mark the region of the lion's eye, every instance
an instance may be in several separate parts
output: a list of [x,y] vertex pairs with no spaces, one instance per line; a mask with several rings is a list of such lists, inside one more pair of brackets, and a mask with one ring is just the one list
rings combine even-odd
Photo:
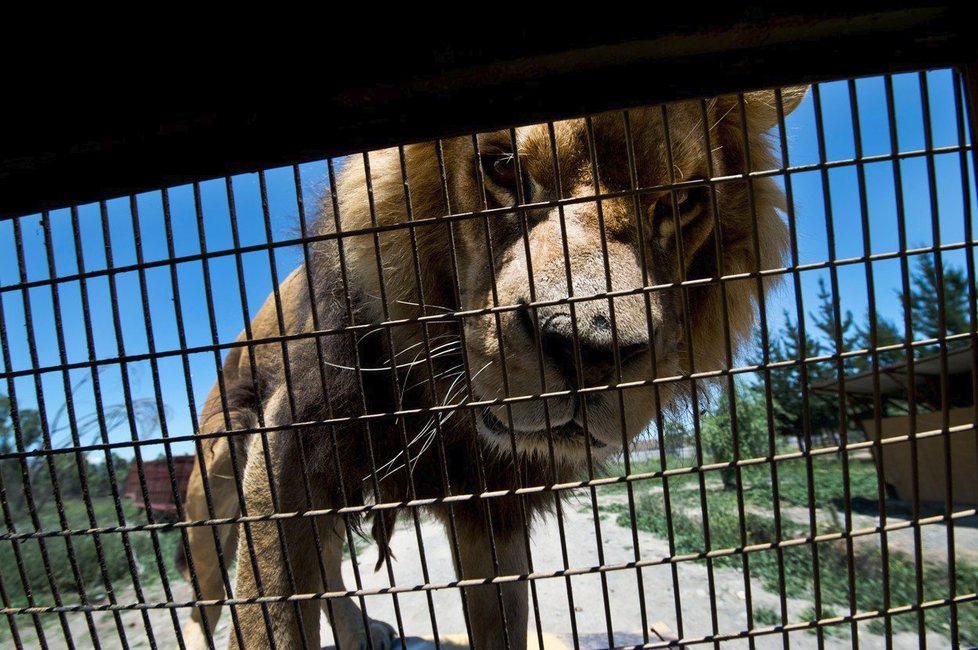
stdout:
[[[516,158],[513,153],[482,153],[480,157],[484,175],[497,185],[508,191],[515,199],[517,195],[517,171]],[[522,182],[523,202],[530,202],[533,187],[525,167],[522,171]]]
[[694,190],[678,190],[671,194],[661,197],[656,203],[654,209],[654,218],[659,219],[671,219],[677,211],[681,218],[696,206],[699,193]]

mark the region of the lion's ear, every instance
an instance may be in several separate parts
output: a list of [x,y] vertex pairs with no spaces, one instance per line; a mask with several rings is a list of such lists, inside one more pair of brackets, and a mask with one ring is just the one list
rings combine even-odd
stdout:
[[[772,90],[744,93],[744,102],[747,112],[747,118],[751,128],[760,131],[767,131],[778,124],[777,94]],[[802,102],[808,90],[807,86],[783,87],[780,92],[784,116],[786,116],[796,109]]]

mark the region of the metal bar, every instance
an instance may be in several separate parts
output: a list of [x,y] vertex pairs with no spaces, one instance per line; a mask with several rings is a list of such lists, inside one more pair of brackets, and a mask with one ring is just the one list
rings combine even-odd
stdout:
[[[842,317],[838,274],[836,267],[830,267],[830,287],[831,313],[835,352],[842,351],[846,347],[842,332]],[[829,262],[835,261],[837,248],[836,244],[829,172],[823,169],[821,173],[823,205],[828,243]],[[842,359],[836,359],[836,379],[840,387],[839,397],[840,401],[838,422],[840,445],[844,446],[848,441],[848,430],[844,387],[845,383],[845,367]],[[827,160],[824,125],[819,87],[815,85],[812,90],[813,96],[819,161]],[[850,614],[854,614],[857,609],[856,574],[854,559],[854,549],[850,540],[847,540],[846,555],[846,564],[848,584],[848,594]],[[842,465],[845,527],[850,529],[852,525],[851,491],[849,461],[848,453],[841,456]],[[858,628],[854,623],[850,628],[851,640],[855,648],[859,645]],[[824,643],[824,635],[820,627],[818,633],[820,640]],[[816,610],[817,616],[822,617],[822,611]]]
[[[268,481],[269,494],[273,509],[277,511],[281,508],[281,500],[275,481],[275,475],[265,418],[265,405],[263,400],[259,400],[256,413],[258,424],[258,443],[261,449],[261,456]],[[234,257],[245,336],[252,340],[252,324],[244,281],[245,277],[243,255],[236,251]],[[228,203],[230,226],[234,250],[240,252],[240,240],[233,183],[229,176],[224,183],[226,199]],[[290,557],[282,524],[279,521],[276,525],[280,551],[283,557],[287,581],[291,590],[295,590],[295,574]],[[248,358],[253,395],[263,395],[258,383],[259,377],[256,356],[251,349]],[[273,650],[277,647],[272,620],[269,612],[263,608],[262,615],[266,628],[269,644]],[[265,589],[260,574],[257,557],[251,551],[251,558],[257,592],[262,595]],[[235,482],[238,489],[242,513],[246,507],[246,500],[242,491],[240,478],[236,473]],[[293,609],[300,629],[304,628],[302,611],[298,604],[294,604]],[[302,648],[309,650],[307,637],[303,634],[301,638]],[[248,447],[256,443],[252,440]],[[232,450],[232,460],[235,455]]]
[[[316,517],[334,514],[345,515],[391,509],[425,507],[439,504],[458,503],[480,499],[489,499],[511,495],[509,489],[469,494],[459,494],[436,498],[322,509],[303,512],[279,513],[272,515],[256,515],[183,522],[106,527],[87,529],[44,531],[32,533],[9,533],[0,535],[0,540],[12,540],[69,535],[175,529],[206,525],[210,526],[302,517]],[[873,448],[874,443],[867,441],[815,448],[808,452],[781,453],[772,458],[760,457],[727,462],[705,463],[700,466],[562,483],[548,486],[535,486],[517,489],[516,494],[532,494],[545,491],[555,492],[686,475],[718,471],[723,469],[756,465],[866,450]],[[971,425],[961,425],[947,429],[937,429],[888,438],[883,442],[884,446],[895,445],[916,440],[925,440],[973,430]]]
[[[885,530],[887,523],[887,512],[886,475],[884,463],[877,463],[877,497],[879,505],[880,523],[883,530],[880,535],[880,545],[882,570],[882,597],[884,610],[889,610],[891,605],[891,590],[889,540]],[[856,168],[858,176],[859,199],[863,246],[864,253],[871,253],[871,236],[865,166],[860,164]],[[878,335],[877,312],[873,264],[867,263],[865,269],[868,307],[867,316],[869,323],[869,341],[871,349],[878,347]],[[882,425],[883,409],[880,386],[880,355],[873,353],[870,361],[873,378],[873,423],[875,438],[882,439]],[[863,147],[856,82],[850,79],[848,86],[854,145],[857,159],[862,153]],[[885,616],[883,621],[884,627],[885,643],[889,646],[893,645],[893,627],[891,617]]]
[[[759,310],[759,329],[762,360],[761,364],[764,369],[763,385],[768,433],[768,446],[771,457],[776,454],[776,440],[774,430],[773,401],[771,393],[770,350],[764,282],[759,276],[756,280],[757,299]],[[757,223],[758,218],[753,184],[748,176],[747,183],[747,200],[751,218],[751,244],[756,271],[763,269]],[[733,374],[726,377],[729,398],[731,430],[734,462],[741,459],[741,448],[736,405],[736,384]],[[737,107],[744,151],[744,171],[748,173],[757,165],[750,155],[750,127],[747,120],[747,108],[743,95],[737,95]],[[742,542],[745,546],[748,540],[745,508],[743,496],[744,487],[742,469],[735,466],[735,481],[740,532]],[[777,463],[770,464],[775,536],[776,541],[781,539],[781,509]],[[752,628],[754,616],[749,556],[743,555],[746,613],[748,628]],[[715,189],[711,188],[711,201],[717,223],[715,227],[716,238],[718,273],[723,276],[723,243],[719,209]],[[729,311],[726,285],[721,283],[725,344],[728,367],[734,367],[729,328]],[[783,552],[778,549],[778,577],[781,615],[783,623],[787,621],[787,611]],[[708,165],[712,175],[712,159],[714,148],[710,140],[711,128],[707,128],[705,105],[701,107]],[[783,108],[781,104],[782,113],[778,115],[777,128],[780,134],[785,131]],[[790,637],[785,633],[781,639],[785,648],[790,648]],[[781,96],[775,96],[776,105]],[[754,643],[751,638],[748,643],[753,647]]]
[[[934,157],[926,158],[930,202],[932,235],[935,242],[941,241],[940,214]],[[938,329],[942,333],[948,330],[943,258],[940,253],[936,251],[934,258],[937,289],[937,299]],[[939,376],[942,426],[950,423],[950,415],[949,376],[948,371],[947,348],[946,343],[940,346],[940,363],[941,371]],[[928,83],[926,73],[920,71],[919,75],[925,142],[928,147],[933,146],[933,137]],[[951,445],[949,437],[945,436],[942,440],[942,445],[945,482],[944,498],[946,511],[953,510],[953,478],[951,457]],[[953,595],[956,591],[957,580],[954,526],[948,526],[946,530],[948,586],[948,592]],[[957,603],[952,601],[949,606],[951,637],[955,645],[959,644],[959,627]]]
[[[688,382],[692,379],[712,379],[756,372],[761,368],[756,365],[748,365],[729,369],[713,370],[646,380],[624,382],[618,386],[602,385],[573,390],[552,391],[541,395],[523,395],[424,408],[402,410],[384,413],[373,413],[360,416],[338,417],[329,419],[253,428],[240,428],[232,431],[213,433],[200,433],[196,437],[204,440],[220,437],[229,437],[248,435],[262,432],[273,432],[287,429],[383,419],[392,415],[410,415],[428,413],[448,412],[460,409],[476,409],[491,406],[512,404],[545,398],[566,396],[574,394],[591,394],[623,389]],[[13,458],[65,454],[77,451],[91,451],[161,444],[161,440],[153,438],[124,442],[87,445],[77,448],[38,450],[0,454],[0,460]],[[866,355],[868,350],[860,349],[837,354],[810,356],[803,360],[788,360],[769,364],[772,369],[803,367],[813,364],[847,359]],[[965,341],[970,335],[966,333],[918,340],[908,344],[897,344],[876,348],[877,352],[905,349],[919,349],[942,342]],[[170,436],[170,443],[194,441],[194,436]]]
[[[211,339],[214,344],[219,340],[209,264],[207,259],[203,257],[201,270]],[[205,493],[206,507],[210,515],[214,509],[210,482],[204,461],[203,442],[198,422],[193,419],[195,451]],[[225,429],[232,429],[232,421],[227,397],[228,393],[223,374],[223,364],[219,351],[215,349],[213,355]],[[200,187],[199,183],[194,185],[194,209],[196,220],[199,250],[203,253],[207,250],[206,234]],[[238,456],[233,447],[229,450],[232,472],[240,512],[243,516],[247,511],[242,489],[242,470],[239,466]],[[234,593],[228,573],[229,562],[225,560],[222,545],[215,531],[213,538],[226,594]],[[250,525],[244,524],[244,537],[248,551],[248,560],[258,576],[256,555]],[[184,357],[184,369],[185,384],[188,388],[188,403],[194,403],[190,388],[192,384],[188,357]],[[230,611],[238,644],[243,645],[237,609],[231,606]],[[186,342],[184,331],[182,311],[178,311],[178,330],[181,344]],[[262,606],[263,621],[267,631],[271,629],[267,608]],[[218,432],[211,440],[215,439],[224,435]],[[227,437],[227,443],[232,446],[232,440]],[[254,354],[251,348],[248,354]]]
[[[344,241],[338,238],[337,243],[339,265],[344,292],[346,317],[352,326],[356,321],[352,301]],[[326,161],[333,220],[333,224],[337,232],[343,232],[339,200],[336,187],[337,183],[332,159]],[[362,589],[362,580],[352,531],[348,520],[344,517],[344,526],[346,533],[346,540],[351,557],[355,583],[358,589]],[[357,335],[351,335],[351,343],[354,354],[354,367],[362,403],[366,411],[366,406],[358,340]],[[342,478],[342,471],[339,465],[338,446],[334,427],[329,427],[336,474]],[[340,483],[341,497],[344,503],[348,503],[350,496],[349,490],[355,490],[360,486],[346,486],[341,478]],[[361,613],[361,620],[366,627],[368,623],[366,600],[361,597],[359,601]],[[377,465],[371,457],[370,462],[370,477],[376,482]],[[368,424],[366,431],[368,447],[372,447],[372,431]],[[382,529],[382,534],[386,535],[386,531]],[[328,403],[330,411],[332,406]]]
[[[182,500],[177,486],[171,448],[167,440],[168,434],[157,361],[151,358],[150,363],[152,381],[161,431],[161,436],[173,500],[178,503],[177,511],[182,513]],[[155,343],[145,269],[140,269],[139,280],[142,314],[146,326],[147,348],[151,354],[155,349]],[[137,201],[133,196],[130,201],[130,212],[137,263],[137,265],[144,263],[142,240]],[[165,563],[163,559],[158,537],[154,533],[152,540],[156,562],[166,599],[171,600],[173,596],[170,586]],[[178,619],[174,613],[171,618],[178,646],[185,650],[185,644]],[[145,512],[150,524],[155,519],[152,504],[148,503]],[[141,479],[145,481],[144,475]]]
[[[844,159],[731,174],[708,178],[638,187],[633,189],[603,192],[594,196],[557,198],[552,200],[528,203],[523,207],[510,206],[488,207],[480,211],[451,213],[435,218],[421,218],[409,221],[358,229],[311,235],[300,238],[286,238],[273,242],[258,243],[179,256],[145,262],[142,267],[146,269],[202,260],[206,257],[215,258],[232,256],[238,254],[285,248],[339,238],[405,229],[416,229],[441,223],[515,213],[524,209],[567,206],[602,199],[609,199],[731,182],[750,177],[758,178],[782,176],[788,174],[848,167],[860,162],[865,163],[915,159],[939,154],[973,150],[973,145],[949,146],[936,147],[932,150],[916,150],[873,155],[862,158]],[[0,293],[60,282],[78,280],[81,274],[78,273],[0,286]],[[138,271],[140,266],[133,264],[88,271],[87,278]]]
[[[309,594],[296,594],[284,596],[264,596],[237,599],[233,598],[202,601],[144,603],[140,602],[126,605],[91,605],[86,607],[92,611],[135,610],[193,607],[204,605],[230,605],[291,602],[348,596],[384,595],[417,591],[451,589],[462,587],[516,582],[620,571],[631,571],[640,568],[701,561],[705,559],[726,557],[747,553],[759,553],[777,549],[872,537],[879,533],[879,526],[874,527],[825,533],[814,536],[784,539],[778,542],[752,544],[745,547],[724,548],[696,553],[670,555],[664,558],[647,559],[636,562],[628,562],[520,575],[504,575],[486,579],[468,579],[429,584],[404,585],[376,590],[355,590]],[[918,520],[889,525],[887,531],[891,532],[930,525],[947,524],[977,515],[978,510],[971,508],[947,514],[924,517]],[[84,611],[86,606],[71,606],[27,607],[0,610],[0,614],[66,613]],[[955,597],[970,599],[978,598],[975,592]],[[905,605],[898,610],[905,611]]]
[[[914,334],[910,304],[910,273],[907,258],[900,258],[904,319],[904,341],[914,340]],[[907,246],[907,235],[906,216],[904,210],[902,172],[899,163],[894,163],[893,170],[896,195],[898,234],[901,248]],[[915,370],[913,352],[908,350],[907,367],[907,398],[909,406],[908,420],[910,432],[917,431],[917,415]],[[921,517],[919,489],[919,449],[916,441],[911,441],[910,455],[911,459],[912,511],[914,518]],[[886,76],[885,82],[888,118],[890,131],[891,151],[897,151],[899,147],[894,94],[892,76]],[[915,587],[917,599],[923,600],[924,589],[923,582],[923,561],[922,540],[919,530],[914,529]],[[919,638],[925,638],[926,628],[923,614],[918,614],[917,629]]]
[[[830,262],[818,262],[753,272],[732,274],[717,278],[700,278],[636,288],[589,294],[523,304],[507,304],[491,307],[450,312],[350,326],[282,336],[270,336],[249,340],[197,346],[157,352],[153,354],[144,353],[102,358],[91,361],[0,372],[0,379],[13,378],[35,374],[129,363],[151,359],[193,354],[202,352],[227,350],[236,347],[254,348],[263,344],[364,331],[380,328],[389,328],[420,323],[438,323],[450,318],[463,318],[563,304],[571,304],[640,294],[661,292],[679,288],[691,288],[713,284],[735,282],[755,277],[770,278],[798,272],[837,268],[930,253],[960,250],[975,247],[978,241],[949,243],[935,246],[915,248],[898,252],[877,253],[867,258],[861,256],[851,257]],[[865,354],[867,350],[861,350],[858,354]],[[881,346],[880,351],[887,349]]]
[[[592,119],[588,116],[585,120],[586,128],[587,146],[594,195],[600,192],[600,178],[598,164],[598,156]],[[597,217],[605,275],[606,289],[611,290],[610,270],[608,264],[608,252],[607,239],[602,202],[596,201]],[[585,387],[583,371],[584,364],[581,350],[580,331],[576,311],[572,309],[571,314],[572,330],[577,332],[573,339],[578,387]],[[589,478],[594,476],[595,468],[593,457],[592,438],[589,428],[589,408],[586,399],[582,403],[583,424],[582,424]],[[592,486],[590,496],[599,564],[605,564],[605,552],[601,529],[601,519],[598,509],[596,492]],[[606,577],[601,575],[601,587],[609,647],[614,647],[614,631],[608,587]],[[621,363],[618,357],[617,336],[613,307],[614,300],[609,300],[609,320],[611,324],[616,373],[620,379]],[[573,287],[570,276],[570,258],[567,252],[565,235],[564,239],[565,251],[564,259],[568,268],[568,291],[573,294]]]
[[[106,268],[85,268],[78,208],[68,213],[78,267],[61,266],[56,215],[44,214],[34,241],[30,217],[11,219],[12,282],[0,287],[1,376],[10,399],[14,435],[0,453],[0,462],[22,474],[32,526],[19,530],[20,513],[0,497],[7,529],[0,537],[14,551],[10,574],[0,579],[0,602],[15,645],[49,644],[44,622],[58,620],[66,645],[76,644],[83,620],[97,648],[102,618],[111,616],[123,647],[131,646],[128,617],[141,617],[151,647],[163,642],[154,624],[163,613],[182,647],[181,618],[229,607],[238,646],[247,642],[237,608],[260,606],[270,644],[275,642],[273,609],[300,620],[313,602],[334,617],[336,598],[356,598],[365,627],[370,606],[392,599],[399,636],[412,634],[403,594],[423,593],[435,638],[450,631],[435,606],[438,591],[460,594],[468,638],[479,639],[469,587],[482,587],[499,611],[500,645],[515,646],[507,595],[516,585],[529,596],[530,633],[542,645],[549,627],[544,580],[566,590],[574,646],[584,628],[574,581],[588,575],[600,589],[603,639],[618,648],[624,623],[611,580],[634,580],[642,637],[633,648],[711,645],[738,639],[751,648],[775,634],[783,645],[829,644],[832,629],[845,630],[852,644],[894,643],[912,620],[921,645],[947,614],[951,645],[964,643],[976,594],[961,570],[962,525],[978,516],[972,505],[955,504],[951,440],[974,438],[974,422],[953,425],[951,408],[961,405],[956,374],[967,358],[947,350],[978,345],[972,205],[973,144],[967,140],[966,89],[952,70],[955,137],[944,143],[931,75],[917,68],[923,148],[901,152],[903,101],[890,74],[876,87],[887,118],[872,135],[890,135],[886,153],[869,152],[861,86],[852,75],[831,90],[845,109],[832,116],[828,87],[811,89],[813,161],[791,160],[787,113],[795,107],[795,92],[748,93],[601,115],[585,113],[570,144],[561,122],[482,133],[361,155],[341,175],[325,160],[327,184],[317,216],[307,217],[300,165],[290,162],[300,236],[274,238],[273,171],[256,176],[261,242],[242,245],[248,229],[239,179],[223,176],[230,242],[208,250],[201,186],[192,187],[200,250],[178,254],[168,191],[161,193],[166,253],[153,260],[142,200],[129,193],[128,207],[136,261],[122,265],[113,204],[97,206]],[[163,406],[166,359],[180,364],[191,415],[197,411],[191,367],[193,354],[214,360],[225,430],[174,435]],[[371,515],[383,550],[393,534],[388,522],[410,515],[422,577],[399,582],[389,561],[383,586],[369,588],[359,571],[352,522]],[[208,511],[168,522],[153,511],[142,455],[161,444],[169,490],[179,503],[173,444],[194,444]],[[486,577],[443,580],[433,565],[419,509],[435,510],[445,525],[456,569],[471,549],[472,513],[481,513]],[[649,634],[648,568],[671,574],[678,638],[664,643]],[[896,243],[874,253],[872,165],[893,175]],[[354,566],[354,589],[328,584],[321,525],[342,519]],[[230,514],[215,511],[203,453],[214,444],[228,445],[238,508]],[[797,206],[805,173],[815,178],[824,211],[825,260],[803,258],[807,223]],[[654,395],[659,465],[636,463],[629,400]],[[258,338],[247,288],[252,254],[268,261],[275,335]],[[235,598],[218,531],[234,526],[257,581],[257,593]],[[887,475],[882,458],[909,449],[912,492],[910,518],[887,510]],[[249,511],[237,449],[249,444],[271,479],[271,512]],[[255,525],[278,530],[286,585],[268,594],[250,530]],[[235,389],[223,375],[222,354],[248,354],[245,391],[257,396],[257,425],[237,426]],[[558,567],[543,567],[527,533],[539,506],[552,502],[559,539]],[[189,347],[190,314],[179,274],[200,268],[211,340]],[[889,282],[902,288],[903,340],[883,339],[880,282],[883,265],[900,266]],[[126,521],[112,459],[115,453],[132,454],[146,520]],[[576,561],[564,498],[587,495],[595,559]],[[214,537],[225,597],[205,599],[190,539]],[[582,436],[577,477],[566,473],[554,405],[571,403]],[[138,436],[133,370],[149,367],[160,434]],[[117,522],[97,522],[86,455],[104,455]],[[943,452],[944,512],[930,517],[921,502],[928,474],[918,464],[934,445]],[[170,276],[177,333],[175,345],[153,321],[152,268]],[[768,261],[762,225],[780,205],[770,197],[783,191],[788,261]],[[109,438],[104,371],[119,372],[129,439]],[[272,459],[281,440],[299,440],[295,492],[277,494]],[[269,421],[258,352],[282,362],[283,416]],[[83,439],[71,377],[76,371],[92,382],[99,438]],[[779,280],[792,289],[784,319],[798,337],[797,351],[777,343],[768,295]],[[213,294],[222,283],[238,296],[245,334],[227,342]],[[183,545],[193,589],[189,599],[168,582],[164,535]],[[107,543],[121,542],[137,601],[121,603],[108,570]],[[787,431],[775,382],[786,376],[801,390],[792,416],[801,449],[792,452],[778,437]],[[608,316],[607,376],[590,376],[593,309]],[[360,431],[365,478],[351,486],[336,428]],[[568,366],[558,380],[545,314],[568,314]],[[732,627],[720,600],[731,564],[742,571],[744,622]],[[279,258],[292,245],[301,245],[306,285],[301,296],[280,283]],[[608,543],[616,522],[603,521],[604,488],[616,486],[616,513],[632,522],[626,554]],[[464,462],[457,457],[457,436],[473,434],[487,411],[509,425],[497,443],[469,441]],[[73,521],[57,468],[74,460],[88,520]],[[77,549],[94,543],[108,602],[93,602]],[[934,327],[911,310],[918,300],[919,264],[934,267]],[[645,499],[666,510],[660,533],[669,549],[653,553],[641,530]],[[666,448],[666,429],[677,422],[692,429],[696,458],[678,463]],[[52,440],[50,380],[64,387],[71,439]],[[498,147],[512,154],[512,200],[499,200],[496,173],[483,165]],[[965,258],[969,328],[950,325],[964,299],[944,287],[961,255]],[[823,466],[839,467],[842,517],[824,520]],[[317,566],[293,564],[283,531],[310,530]],[[732,456],[708,451],[706,436],[722,395]],[[149,539],[163,595],[146,591],[133,540]],[[635,326],[648,329],[649,360],[636,372],[620,346]],[[88,356],[73,357],[69,295],[79,286]],[[109,290],[109,353],[93,324],[96,282]],[[586,289],[576,288],[581,214],[593,231]],[[616,286],[618,246],[634,253],[641,286]],[[868,326],[851,339],[846,316],[864,279]],[[48,468],[57,521],[41,517],[35,468]],[[621,466],[603,467],[594,432],[621,438]],[[334,405],[334,373],[350,373],[354,416]],[[43,441],[25,444],[20,420],[36,397]],[[913,182],[926,183],[930,222],[911,222]],[[755,342],[735,341],[734,320],[745,307],[756,317]],[[533,465],[525,464],[525,409],[533,409],[537,436]],[[440,305],[429,290],[431,239],[439,242]],[[859,518],[854,501],[868,490],[880,505],[879,521]],[[844,173],[855,193],[845,214],[862,229],[855,238],[841,226]],[[884,418],[906,409],[910,431],[883,439]],[[475,333],[496,341],[489,364],[474,367]],[[807,277],[823,276],[816,317],[805,311]],[[656,348],[660,312],[680,342],[664,354]],[[958,189],[963,197],[962,241],[949,241],[958,207],[943,201]],[[686,570],[704,565],[702,604],[688,593]],[[500,261],[508,255],[526,266],[515,294]],[[145,351],[125,340],[132,315],[145,321]],[[300,441],[316,434],[333,460],[319,464]],[[338,261],[334,286],[321,288],[316,263]],[[926,529],[947,534],[939,560],[927,553]],[[323,389],[322,403],[310,407],[299,398],[305,380]],[[338,497],[319,502],[317,480],[337,476]],[[468,268],[463,249],[485,246],[486,268]],[[353,345],[351,365],[336,366],[330,356],[336,343]],[[51,357],[36,349],[44,342],[49,296],[53,318]],[[29,273],[33,245],[43,247],[47,273]],[[361,183],[364,206],[348,205],[344,183]],[[61,587],[60,544],[77,589]],[[878,544],[875,585],[860,568]],[[721,337],[701,351],[698,330],[708,325]],[[504,569],[516,547],[526,555],[526,570]],[[861,472],[868,451],[878,460],[869,488]],[[852,136],[853,154],[831,155],[835,140]],[[35,573],[23,550],[37,545],[44,573]],[[123,303],[127,278],[138,279],[139,300]],[[555,234],[547,252],[537,248],[543,221]],[[704,321],[697,300],[708,292],[718,300]],[[473,381],[492,364],[496,392]],[[763,133],[754,131],[759,101],[770,114]],[[853,435],[872,408],[870,440]],[[466,283],[479,272],[483,295],[473,300]],[[942,177],[945,160],[960,166],[960,181]],[[491,469],[508,461],[514,466],[503,485]],[[217,263],[233,260],[232,280],[220,279]],[[715,487],[723,474],[737,492],[722,496]],[[293,328],[293,299],[302,304],[304,323]],[[914,566],[897,569],[910,539]],[[425,157],[424,182],[417,181],[414,155]],[[789,567],[801,554],[807,571],[800,579]],[[746,446],[759,425],[765,450]],[[300,587],[317,570],[323,590]],[[697,199],[694,233],[684,201]],[[799,615],[796,588],[814,605]],[[832,132],[839,117],[851,120],[851,132]],[[682,176],[689,155],[705,168]],[[883,367],[892,354],[906,355],[906,365]],[[908,245],[928,225],[929,245]],[[542,279],[566,281],[556,297]],[[421,479],[414,463],[431,447]],[[461,461],[471,477],[454,486]],[[504,329],[518,320],[526,330],[512,336]],[[10,474],[0,477],[0,494],[11,490]],[[749,493],[759,486],[772,509]],[[725,213],[735,192],[738,214]],[[622,315],[642,310],[646,323]]]
[[[187,343],[179,283],[175,266],[170,268],[170,284],[173,297],[173,305],[179,346],[185,347]],[[214,508],[208,473],[205,469],[203,443],[195,438],[195,455],[205,495],[205,505],[209,517],[214,517]],[[226,593],[231,593],[231,583],[223,551],[223,546],[218,536],[217,529],[213,528],[211,532],[222,583]],[[167,254],[172,258],[175,252],[172,220],[170,212],[169,194],[165,189],[162,193],[163,213]],[[188,565],[192,586],[196,595],[201,593],[194,560],[187,535],[181,532],[181,542]],[[197,412],[192,386],[192,381],[188,355],[181,358],[184,384],[187,390],[188,408],[191,413]],[[205,629],[210,630],[209,618],[202,608],[200,614]],[[196,417],[191,417],[192,434],[199,434],[199,425]],[[218,354],[215,363],[218,370],[218,384],[222,384],[221,362]],[[199,232],[201,250],[205,250],[203,230]],[[237,612],[232,607],[231,615],[236,630]],[[210,648],[214,646],[214,639],[208,635],[207,642]],[[178,509],[179,514],[183,512],[182,499]],[[195,210],[199,218],[199,210]]]

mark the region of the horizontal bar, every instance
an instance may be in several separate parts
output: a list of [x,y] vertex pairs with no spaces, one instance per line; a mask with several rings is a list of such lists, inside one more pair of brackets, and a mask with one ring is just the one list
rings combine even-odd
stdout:
[[850,442],[844,445],[820,447],[807,451],[790,452],[767,456],[656,471],[513,489],[450,495],[442,497],[309,510],[301,512],[279,513],[199,520],[79,529],[64,529],[26,533],[0,533],[0,541],[148,531],[162,531],[205,526],[214,526],[339,515],[359,515],[378,511],[425,507],[514,496],[573,490],[700,474],[732,468],[753,466],[844,453],[922,440],[975,430],[975,424],[964,424],[890,437],[877,441]]
[[[69,605],[40,607],[0,608],[0,615],[13,614],[33,614],[59,612],[103,611],[199,607],[204,606],[225,606],[326,600],[336,598],[384,595],[444,590],[483,585],[515,583],[584,575],[598,574],[699,561],[709,558],[725,557],[872,536],[880,533],[951,522],[975,516],[978,510],[970,509],[963,511],[881,526],[822,534],[773,542],[692,554],[681,554],[652,559],[516,575],[507,575],[481,579],[464,579],[442,582],[388,587],[379,589],[361,589],[332,592],[308,593],[279,596],[261,596],[249,598],[234,598],[146,603],[94,605]],[[975,598],[975,593],[961,595],[966,598]]]
[[853,159],[847,159],[715,177],[708,179],[675,182],[640,188],[605,192],[579,197],[572,197],[485,209],[477,211],[461,212],[435,217],[418,218],[407,221],[348,230],[247,245],[124,265],[13,284],[0,285],[0,293],[22,290],[87,279],[135,272],[145,269],[160,268],[257,252],[261,252],[380,233],[429,227],[473,219],[515,214],[536,209],[565,207],[585,203],[626,198],[693,187],[708,187],[732,181],[784,175],[850,166],[856,164],[903,160],[931,155],[971,152],[973,146],[969,145],[954,145],[894,154],[883,154]]
[[[800,273],[904,258],[929,253],[973,249],[978,245],[978,239],[970,242],[960,242],[861,256],[768,269],[752,272],[689,280],[547,300],[540,300],[519,304],[510,304],[477,309],[451,311],[423,316],[366,323],[300,333],[266,337],[255,339],[189,347],[138,354],[107,357],[87,361],[0,372],[0,380],[62,371],[83,369],[109,365],[126,364],[150,360],[218,351],[241,347],[252,349],[256,346],[338,335],[426,323],[436,324],[448,320],[476,317],[522,310],[655,293],[665,291],[761,278],[776,278]],[[880,347],[879,351],[906,347],[901,345]],[[869,352],[865,350],[843,353],[852,356]]]

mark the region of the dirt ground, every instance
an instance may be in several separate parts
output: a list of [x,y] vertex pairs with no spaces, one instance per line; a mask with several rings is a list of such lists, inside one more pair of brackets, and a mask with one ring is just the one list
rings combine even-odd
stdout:
[[[676,582],[668,565],[577,576],[539,579],[532,584],[530,624],[531,638],[536,638],[537,624],[547,634],[546,648],[574,647],[569,636],[576,625],[581,649],[609,648],[608,629],[613,630],[614,644],[621,647],[650,642],[642,633],[643,621],[641,603],[645,604],[645,621],[650,624],[660,621],[689,639],[747,630],[746,588],[742,571],[728,567],[713,570],[713,603],[707,569],[701,562],[681,562],[676,565]],[[431,636],[436,625],[440,635],[462,635],[465,631],[461,601],[457,590],[445,589],[431,592],[431,607],[425,592],[370,596],[366,599],[368,614],[400,627],[408,637]],[[599,522],[604,565],[669,557],[668,542],[640,531],[636,552],[631,530],[617,526],[613,517],[602,516]],[[173,610],[150,610],[145,617],[129,610],[120,617],[128,648],[150,648],[150,632],[157,648],[176,648],[177,629],[190,611],[179,607],[174,621]],[[577,568],[601,565],[594,522],[586,500],[571,500],[562,510],[569,566]],[[416,535],[410,524],[399,527],[393,543],[397,559],[392,566],[395,585],[424,584]],[[439,524],[431,522],[422,525],[422,540],[432,583],[454,580],[449,543]],[[532,560],[535,573],[564,569],[556,522],[553,518],[538,525],[533,535]],[[800,631],[788,635],[772,634],[755,639],[756,648],[819,648],[818,639],[812,632]],[[391,586],[386,569],[373,573],[376,551],[372,546],[359,553],[359,565],[365,589]],[[112,614],[100,613],[92,617],[102,648],[124,647],[120,632]],[[65,616],[75,648],[95,647],[84,615],[73,613]],[[853,648],[849,626],[837,626],[824,639],[824,648]],[[869,631],[867,622],[858,626],[858,646],[863,649],[886,648],[885,638]],[[780,611],[778,596],[752,584],[753,606]],[[68,647],[62,627],[52,620],[43,627],[50,647]],[[16,617],[23,644],[28,648],[39,645],[29,617]],[[959,549],[978,549],[978,536],[974,527],[957,529]],[[893,648],[917,648],[922,645],[915,634],[903,632],[893,637]],[[811,602],[788,599],[789,621],[805,620],[801,613]],[[174,600],[191,600],[190,586],[182,582],[172,584]],[[926,638],[928,648],[948,648],[948,640],[932,632]],[[924,539],[945,539],[943,526],[927,526]],[[165,600],[161,584],[147,589],[146,601]],[[226,646],[228,616],[223,617],[218,630],[218,647]],[[745,638],[722,642],[722,648],[749,648]],[[322,630],[324,647],[332,644],[330,629],[324,616]],[[346,563],[347,587],[355,585],[351,564]],[[133,593],[120,596],[120,602],[135,601]],[[712,642],[691,647],[713,647]]]

